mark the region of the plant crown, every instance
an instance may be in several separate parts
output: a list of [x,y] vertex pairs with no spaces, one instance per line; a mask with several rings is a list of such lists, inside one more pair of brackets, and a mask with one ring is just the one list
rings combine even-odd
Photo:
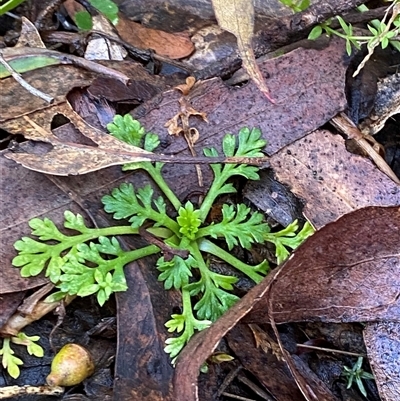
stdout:
[[[188,201],[183,205],[164,179],[162,173],[163,163],[137,162],[124,165],[123,170],[143,169],[147,172],[163,195],[155,196],[153,186],[149,184],[137,189],[130,183],[123,183],[102,198],[105,211],[125,224],[101,228],[91,228],[87,226],[82,216],[68,211],[64,213],[64,228],[68,229],[68,233],[61,232],[51,220],[35,218],[29,221],[32,237],[23,237],[14,244],[18,254],[13,260],[13,265],[21,268],[22,277],[36,276],[43,271],[58,290],[47,298],[48,302],[59,300],[68,295],[88,296],[95,295],[100,305],[104,304],[114,292],[125,291],[127,287],[124,270],[126,264],[152,254],[160,254],[161,249],[153,243],[136,250],[123,250],[116,236],[124,235],[138,235],[140,230],[145,229],[164,243],[169,252],[159,256],[156,267],[166,290],[173,289],[180,291],[182,298],[182,312],[172,315],[165,325],[170,333],[175,332],[179,335],[167,339],[165,350],[174,360],[194,333],[206,328],[232,306],[239,299],[232,291],[238,277],[218,273],[210,269],[210,256],[218,257],[258,284],[268,272],[270,267],[266,260],[255,266],[248,265],[237,258],[230,252],[236,247],[250,249],[253,244],[269,241],[275,244],[277,262],[282,263],[290,253],[288,249],[294,249],[314,231],[308,223],[296,234],[298,226],[297,220],[281,231],[273,233],[260,212],[253,212],[246,204],[222,205],[222,215],[220,221],[207,222],[207,217],[218,196],[237,192],[230,179],[235,176],[241,176],[251,180],[259,180],[258,167],[244,164],[211,164],[214,179],[200,206]],[[152,152],[159,144],[158,136],[145,130],[131,115],[117,116],[107,127],[111,134],[121,140]],[[223,138],[222,148],[225,157],[261,157],[263,148],[266,144],[259,129],[242,128],[237,136],[228,134]],[[215,148],[204,149],[205,157],[219,156]],[[187,257],[182,256],[182,251],[187,251]]]

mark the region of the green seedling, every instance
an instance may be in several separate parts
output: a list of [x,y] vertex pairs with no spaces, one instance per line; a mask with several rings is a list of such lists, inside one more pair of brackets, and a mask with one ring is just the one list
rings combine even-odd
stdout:
[[[379,19],[375,19],[370,21],[371,26],[375,28],[378,31],[382,30],[382,21],[378,20]],[[398,51],[400,51],[400,42],[397,40],[389,40],[389,44]],[[361,5],[357,7],[357,10],[361,12],[365,12],[370,10],[369,9],[365,4],[361,4]],[[395,23],[396,19],[393,24],[396,26]]]
[[[308,222],[296,236],[298,225],[296,221],[280,232],[272,233],[262,214],[242,204],[222,206],[222,219],[207,224],[206,219],[218,196],[237,192],[230,180],[233,176],[241,176],[251,180],[259,180],[258,167],[241,164],[211,164],[214,179],[201,205],[196,205],[188,201],[183,205],[162,176],[163,163],[135,162],[123,166],[123,171],[141,169],[147,172],[162,194],[155,197],[153,187],[149,184],[137,189],[132,184],[124,183],[102,198],[105,212],[112,214],[114,220],[123,221],[124,225],[99,228],[87,227],[82,217],[66,210],[64,227],[71,231],[67,234],[62,233],[50,219],[32,219],[29,223],[34,239],[26,236],[14,244],[18,254],[13,260],[13,265],[21,268],[22,277],[36,276],[43,271],[59,290],[48,297],[48,301],[60,300],[68,294],[82,296],[96,295],[99,304],[103,305],[112,293],[127,290],[124,269],[126,264],[149,255],[160,254],[159,241],[136,250],[126,251],[121,248],[116,236],[127,235],[137,235],[146,230],[165,244],[156,265],[165,288],[179,290],[182,297],[182,313],[173,315],[165,325],[170,333],[177,332],[178,336],[167,339],[165,350],[174,360],[194,333],[206,328],[239,299],[232,291],[238,278],[213,272],[209,267],[211,255],[223,260],[258,284],[268,272],[269,266],[266,260],[255,266],[248,265],[234,256],[232,252],[235,247],[250,249],[253,244],[269,241],[275,243],[277,260],[281,263],[289,254],[287,247],[293,249],[314,232]],[[115,117],[113,123],[108,124],[109,132],[120,140],[152,152],[159,144],[158,136],[144,130],[140,123],[127,115]],[[260,157],[266,142],[262,139],[260,130],[243,128],[237,136],[228,134],[223,138],[222,148],[225,157]],[[204,155],[211,158],[219,155],[215,148],[204,149]]]
[[25,1],[26,0],[11,0],[7,1],[0,1],[0,15],[2,15],[11,10],[15,8]]
[[2,347],[0,350],[0,356],[2,356],[2,364],[3,368],[7,370],[8,374],[14,379],[18,377],[20,373],[19,366],[23,364],[23,361],[14,355],[14,351],[11,347],[11,343],[24,346],[26,347],[29,354],[38,357],[43,357],[44,351],[42,347],[35,343],[41,338],[38,336],[27,336],[25,333],[21,332],[16,336],[9,338],[4,338]]
[[287,7],[289,7],[294,13],[305,11],[310,5],[310,0],[279,0],[280,2],[281,3]]
[[[377,20],[373,20],[367,27],[371,34],[362,36],[354,34],[352,25],[345,22],[343,18],[339,16],[336,17],[343,31],[341,31],[331,28],[332,18],[319,25],[315,26],[309,34],[308,39],[314,40],[321,36],[324,31],[328,36],[335,35],[345,40],[346,42],[346,50],[349,56],[351,55],[353,46],[357,49],[361,49],[362,44],[366,44],[369,51],[373,51],[376,46],[381,45],[382,49],[385,49],[390,43],[398,50],[400,49],[400,45],[398,41],[393,39],[399,35],[400,27],[400,17],[398,14],[398,8],[400,0],[394,0],[394,1],[387,11],[391,8],[393,9],[393,16],[389,19],[387,12],[381,21]],[[359,8],[360,11],[366,11],[369,9],[364,6]]]
[[374,380],[374,376],[370,373],[366,372],[362,369],[363,357],[359,357],[351,369],[345,365],[343,370],[342,375],[347,378],[347,390],[352,386],[353,382],[356,382],[357,386],[364,397],[367,397],[367,393],[363,384],[362,379]]

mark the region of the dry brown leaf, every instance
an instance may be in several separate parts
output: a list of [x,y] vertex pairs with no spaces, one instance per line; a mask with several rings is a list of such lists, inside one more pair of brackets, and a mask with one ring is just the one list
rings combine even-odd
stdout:
[[[348,152],[346,148],[344,139],[327,131],[317,130],[307,136],[293,143],[272,157],[270,162],[278,180],[289,187],[294,194],[304,201],[305,205],[303,212],[315,227],[319,228],[345,214],[357,209],[368,206],[389,206],[400,205],[400,187],[384,174],[368,159]],[[251,196],[251,201],[257,204],[260,190],[256,190]]]
[[[267,158],[252,158],[218,157],[214,158],[200,157],[177,157],[173,155],[156,154],[128,144],[90,125],[73,110],[67,101],[54,107],[38,111],[22,117],[2,124],[5,129],[13,133],[23,132],[25,137],[34,140],[15,145],[4,152],[4,156],[21,164],[27,168],[44,173],[63,176],[84,174],[102,169],[106,167],[144,161],[157,161],[173,163],[200,163],[211,164],[217,162],[254,164],[262,164],[266,162]],[[50,129],[52,118],[56,114],[64,115],[77,128],[82,135],[82,140],[77,142],[61,141]]]
[[[265,326],[261,329],[258,325],[248,325],[239,323],[229,331],[225,337],[229,347],[229,349],[233,351],[235,358],[246,371],[252,374],[263,387],[268,390],[270,397],[260,399],[279,401],[285,401],[304,400],[290,372],[286,366],[286,362],[270,328]],[[256,342],[261,343],[261,348]]]
[[[45,144],[34,142],[26,142],[4,153],[6,157],[36,171],[57,175],[74,175],[83,174],[110,166],[124,164],[130,161],[150,161],[152,153],[125,143],[91,126],[70,108],[70,104],[66,102],[55,108],[47,109],[22,117],[26,121],[24,136],[32,140],[45,142]],[[93,141],[93,146],[76,143],[63,142],[54,135],[50,129],[50,124],[55,113],[65,115],[83,135]],[[39,121],[47,125],[43,126],[38,124]],[[8,128],[6,123],[4,128]]]
[[[245,126],[260,128],[264,138],[269,143],[264,152],[271,155],[298,139],[313,131],[328,121],[340,111],[345,109],[346,103],[344,89],[347,66],[343,62],[345,47],[343,41],[332,39],[327,47],[321,50],[300,48],[278,58],[263,61],[260,65],[260,69],[271,74],[269,85],[277,102],[275,105],[265,101],[265,98],[252,81],[239,88],[228,87],[219,78],[203,81],[194,87],[188,95],[188,99],[193,108],[205,112],[210,124],[206,124],[198,118],[193,118],[191,125],[199,130],[201,137],[197,144],[200,148],[206,146],[217,146],[222,140],[224,134],[228,132],[235,133]],[[175,90],[164,93],[161,102],[144,104],[132,113],[143,125],[160,134],[166,133],[164,123],[179,112],[178,96]],[[167,150],[174,153],[186,148],[184,141],[173,141]],[[297,65],[303,66],[300,70]]]
[[[189,146],[193,146],[197,141],[199,137],[198,130],[195,128],[191,128],[189,122],[189,118],[192,116],[199,116],[203,121],[208,122],[207,118],[206,113],[197,111],[191,106],[186,98],[181,98],[179,101],[180,107],[180,111],[172,118],[166,122],[164,126],[167,127],[169,135],[178,135],[181,133],[187,134],[191,129],[195,134],[195,138],[191,138]],[[181,120],[181,125],[179,124],[179,120]],[[188,137],[184,139],[189,140]]]
[[376,322],[367,324],[363,334],[370,364],[375,377],[375,381],[382,401],[392,401],[400,399],[400,367],[399,360],[400,338],[400,324],[396,322]]
[[251,78],[260,90],[267,98],[270,102],[275,103],[270,94],[267,86],[256,61],[252,46],[252,42],[254,26],[254,8],[252,0],[212,0],[213,6],[218,23],[220,27],[236,36],[239,51],[242,59],[243,65]]
[[138,48],[154,50],[157,54],[174,59],[180,59],[188,56],[194,51],[194,46],[187,34],[183,33],[169,33],[159,30],[147,28],[140,24],[126,18],[120,14],[116,28],[121,38],[128,43]]
[[184,96],[187,96],[194,85],[196,81],[195,77],[191,76],[190,76],[186,78],[186,83],[184,84],[178,85],[173,88],[181,91]]
[[[400,231],[400,207],[368,207],[354,211],[323,227],[298,248],[285,264],[271,291],[274,320],[278,323],[297,321],[360,322],[383,320],[400,321],[399,311],[400,307],[399,293],[400,283],[400,251],[399,247]],[[260,301],[246,319],[250,322],[259,323],[270,322],[266,312],[269,300],[265,299]]]
[[21,18],[21,30],[19,38],[15,48],[20,47],[28,47],[45,48],[45,46],[38,31],[36,27],[30,20],[23,16]]
[[[189,94],[195,83],[195,77],[188,77],[185,84],[179,85],[174,88],[180,91],[183,96],[179,99],[180,111],[164,125],[168,128],[168,134],[177,136],[182,133],[187,143],[191,153],[194,158],[197,154],[194,148],[195,143],[199,140],[200,136],[198,129],[190,126],[189,120],[190,116],[199,116],[206,122],[208,122],[206,115],[206,113],[195,110],[191,105],[186,96]],[[203,187],[203,175],[200,166],[196,164],[196,168],[199,187]],[[181,119],[181,125],[177,122]]]

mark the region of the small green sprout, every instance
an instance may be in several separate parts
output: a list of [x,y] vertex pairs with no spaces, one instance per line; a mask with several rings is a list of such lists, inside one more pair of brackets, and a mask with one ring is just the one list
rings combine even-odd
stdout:
[[368,397],[364,386],[361,379],[374,380],[374,376],[370,373],[366,372],[362,369],[363,357],[358,357],[357,361],[352,368],[345,366],[342,375],[347,378],[347,390],[351,387],[354,381],[355,381],[360,391],[364,397]]
[[[168,331],[178,333],[177,337],[167,339],[165,350],[174,360],[195,332],[206,328],[240,299],[232,292],[238,277],[219,274],[209,269],[209,259],[211,255],[225,261],[258,284],[268,272],[269,266],[266,260],[255,266],[248,265],[237,258],[230,252],[236,247],[250,249],[253,244],[269,241],[275,244],[278,263],[282,262],[290,254],[286,248],[293,249],[314,232],[308,222],[296,236],[298,225],[296,221],[278,233],[272,233],[262,214],[242,204],[222,206],[222,219],[208,224],[206,220],[215,201],[221,195],[237,192],[230,179],[235,176],[241,176],[253,180],[259,179],[258,167],[241,164],[211,164],[214,179],[200,206],[189,202],[183,205],[164,179],[162,172],[163,163],[139,162],[124,165],[123,170],[145,170],[163,194],[156,197],[150,184],[137,188],[125,182],[102,198],[104,210],[112,215],[115,220],[124,220],[124,225],[99,228],[87,227],[82,217],[66,210],[64,227],[70,231],[68,235],[61,232],[51,220],[34,218],[29,224],[36,239],[25,237],[15,243],[18,254],[13,260],[14,266],[21,267],[21,275],[25,277],[37,275],[43,271],[55,285],[58,291],[48,297],[47,301],[59,300],[68,295],[88,296],[95,295],[100,305],[104,304],[114,292],[125,291],[127,287],[123,267],[131,262],[147,256],[160,253],[161,249],[155,245],[149,245],[139,249],[128,251],[122,249],[116,237],[122,235],[138,235],[144,228],[170,249],[168,257],[160,256],[155,267],[159,272],[158,280],[163,282],[165,290],[174,289],[180,291],[182,299],[182,313],[172,315],[170,320],[165,324]],[[121,140],[149,151],[154,150],[160,142],[157,135],[145,131],[139,122],[128,115],[115,117],[108,127],[111,134]],[[260,130],[243,128],[237,136],[228,134],[223,138],[222,149],[225,157],[261,157],[266,142],[262,139]],[[206,157],[218,156],[217,149],[203,149]],[[220,245],[224,242],[228,252]]]
[[[383,50],[390,44],[398,50],[400,50],[400,42],[394,39],[394,38],[398,36],[400,31],[400,19],[398,7],[400,0],[394,0],[392,4],[388,9],[385,15],[381,21],[377,20],[373,20],[366,26],[372,35],[355,35],[351,24],[345,22],[341,16],[335,16],[342,29],[342,32],[331,27],[333,19],[331,18],[324,22],[314,27],[309,34],[308,39],[315,40],[325,32],[328,36],[335,35],[345,40],[346,42],[346,50],[349,56],[352,52],[352,46],[359,50],[364,43],[372,54],[374,48],[380,44]],[[360,12],[368,11],[366,5],[358,8]],[[390,8],[393,8],[393,15],[389,20],[388,13]]]
[[15,8],[24,2],[26,0],[9,0],[9,1],[2,2],[4,1],[0,1],[0,15],[2,15],[11,10]]
[[14,352],[11,348],[10,344],[11,340],[10,338],[3,338],[3,346],[0,350],[0,354],[2,357],[2,364],[3,368],[7,370],[8,374],[14,379],[18,377],[20,373],[19,365],[23,365],[23,361],[15,356],[14,357]]
[[10,338],[3,338],[3,345],[0,351],[0,356],[2,356],[2,364],[3,368],[7,370],[8,374],[14,379],[18,377],[20,373],[19,366],[23,364],[23,361],[14,355],[14,351],[11,347],[11,343],[19,345],[26,346],[28,353],[37,357],[43,357],[44,351],[42,347],[35,343],[41,338],[38,336],[29,336],[22,332],[17,335]]
[[310,5],[310,0],[279,0],[282,4],[290,8],[294,13],[305,11]]

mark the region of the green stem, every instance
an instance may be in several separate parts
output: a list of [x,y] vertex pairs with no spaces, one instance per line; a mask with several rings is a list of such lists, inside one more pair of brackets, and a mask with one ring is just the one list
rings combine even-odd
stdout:
[[199,241],[199,250],[203,251],[213,255],[223,260],[252,279],[255,283],[259,283],[264,277],[253,270],[256,269],[260,266],[250,266],[241,261],[212,242],[204,238]]
[[142,248],[130,251],[127,251],[121,256],[120,257],[123,262],[124,265],[134,261],[160,252],[160,248],[158,246],[154,245],[149,245]]
[[164,179],[159,169],[149,162],[146,162],[146,170],[151,177],[173,206],[177,212],[182,205],[180,201],[175,194],[170,188]]
[[87,231],[79,235],[69,236],[65,235],[65,240],[53,246],[53,254],[58,255],[63,251],[77,244],[83,243],[101,236],[113,236],[134,234],[138,234],[139,230],[131,227],[131,226],[126,225],[124,226],[114,226],[99,228],[91,228]]
[[[82,236],[88,235],[88,238],[81,241],[82,242],[84,242],[90,239],[96,238],[102,236],[114,236],[118,235],[139,234],[139,230],[130,226],[126,225],[122,226],[111,226],[100,228],[92,228],[90,232],[86,234],[86,233],[82,234]],[[81,236],[77,236],[74,238],[79,237]]]
[[130,226],[126,225],[127,226],[113,226],[101,228],[92,228],[85,232],[79,235],[71,236],[64,235],[64,237],[59,243],[52,245],[48,245],[51,249],[49,254],[49,258],[57,257],[63,253],[66,250],[71,248],[78,244],[84,243],[90,240],[98,238],[101,236],[113,236],[134,234],[138,234],[138,229],[135,229]]
[[[195,325],[196,319],[193,313],[191,298],[189,290],[181,289],[182,301],[182,314],[184,317],[185,324],[183,333],[180,335],[183,341],[181,346],[179,350],[175,353],[175,357],[181,352],[182,349],[194,334],[195,329]],[[175,364],[175,359],[174,357],[173,362]]]
[[177,222],[170,218],[167,214],[163,214],[158,212],[153,209],[148,210],[150,209],[143,208],[143,212],[146,213],[148,219],[152,220],[160,225],[165,227],[172,231],[175,235],[179,235],[179,230],[180,228]]
[[189,338],[193,335],[194,331],[193,322],[195,319],[193,312],[190,293],[189,291],[182,288],[181,292],[182,296],[182,310],[183,314],[185,317],[185,331],[188,335],[188,339]]
[[[227,178],[222,171],[221,175],[214,177],[214,180],[201,205],[200,210],[200,218],[203,224],[207,217],[213,205],[216,198],[219,194],[219,191],[227,180]],[[224,168],[228,166],[224,166]]]
[[369,40],[374,38],[374,36],[349,36],[327,26],[323,28],[325,29],[327,33],[336,35],[337,36],[343,39],[348,40],[346,39],[353,40],[358,40],[367,43]]
[[201,253],[200,250],[199,246],[197,242],[192,242],[190,247],[190,251],[191,255],[195,258],[198,264],[198,267],[201,275],[205,280],[207,283],[210,279],[210,271],[207,266]]

